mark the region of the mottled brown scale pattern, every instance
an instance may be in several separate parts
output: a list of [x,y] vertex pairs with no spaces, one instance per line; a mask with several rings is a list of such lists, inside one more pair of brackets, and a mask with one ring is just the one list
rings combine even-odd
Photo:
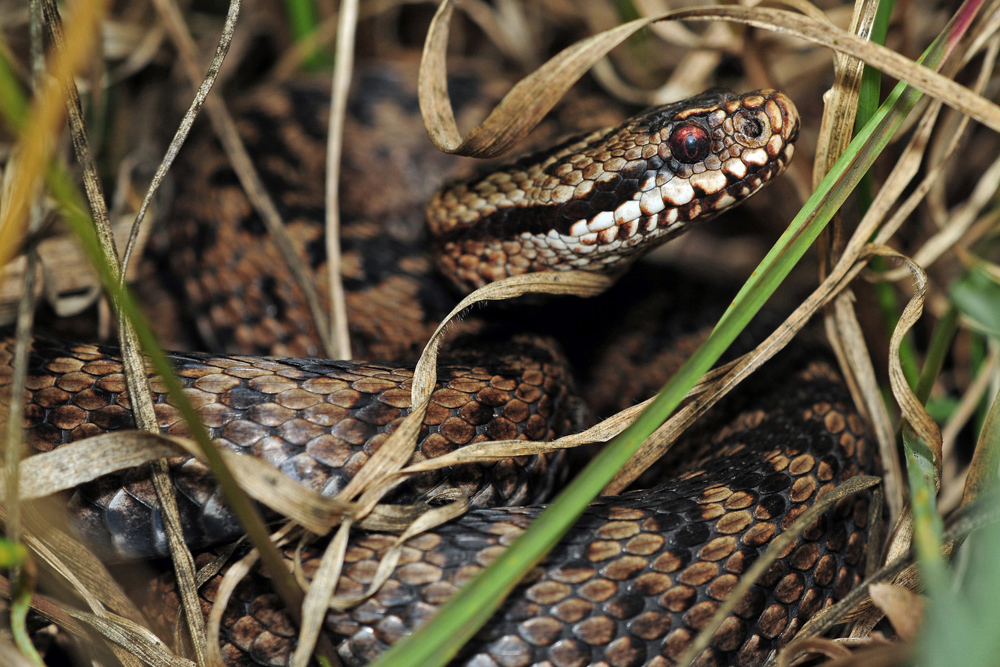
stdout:
[[[482,161],[446,155],[432,146],[419,114],[416,87],[418,58],[362,65],[356,73],[345,122],[340,195],[342,268],[353,358],[371,360],[414,359],[435,328],[456,302],[455,292],[439,274],[426,247],[423,205],[443,182],[482,167]],[[299,357],[317,357],[323,352],[302,294],[243,191],[223,152],[206,128],[198,126],[179,157],[180,194],[169,223],[169,266],[177,277],[194,323],[208,348],[218,352]],[[328,303],[324,236],[325,158],[330,83],[322,77],[264,85],[231,101],[237,129],[311,276],[323,304]],[[461,126],[480,121],[514,82],[508,74],[480,61],[449,63],[449,91]],[[612,105],[580,96],[563,104],[557,120],[545,122],[531,135],[538,143],[569,128],[621,121],[621,113]],[[453,323],[453,331],[476,331],[481,327],[474,318]]]
[[[409,412],[413,366],[362,364],[311,359],[287,359],[174,354],[170,360],[215,442],[238,453],[255,455],[302,484],[327,495],[337,494]],[[550,440],[577,426],[571,380],[558,353],[542,341],[524,340],[496,353],[489,348],[443,361],[413,461],[442,455],[470,443],[503,438]],[[27,442],[39,452],[98,433],[134,428],[121,364],[115,350],[91,345],[68,345],[40,339],[35,341],[27,385],[25,424]],[[152,485],[144,469],[104,477],[77,490],[70,505],[81,532],[102,551],[128,557],[167,553]],[[550,456],[508,459],[489,465],[469,465],[419,475],[391,496],[397,502],[408,502],[447,488],[467,492],[473,507],[529,503],[544,498],[558,474]],[[241,532],[204,465],[192,457],[176,457],[171,467],[186,537],[194,545],[236,538]],[[153,376],[154,405],[162,433],[184,436],[189,433],[177,409],[168,402],[161,382]],[[0,395],[10,383],[13,341],[0,339]],[[6,416],[6,405],[0,402],[0,419]]]
[[[519,587],[461,655],[458,665],[673,665],[780,527],[772,520],[804,510],[815,498],[798,501],[790,496],[798,481],[816,479],[823,463],[833,485],[877,466],[848,394],[825,364],[815,363],[806,370],[764,379],[745,388],[746,403],[730,419],[730,434],[717,443],[719,455],[693,463],[698,474],[683,474],[650,490],[597,500],[544,562],[538,575]],[[697,665],[760,665],[771,651],[786,644],[809,618],[847,593],[860,578],[869,497],[843,499],[785,552],[721,625]],[[410,542],[395,576],[371,599],[351,611],[328,614],[327,625],[345,665],[365,665],[395,641],[426,622],[436,609],[531,521],[540,507],[480,509]],[[289,621],[274,611],[266,577],[258,573],[241,584],[223,619],[224,653],[232,665],[255,665],[274,652],[291,648],[280,631]],[[339,594],[355,594],[362,591],[391,535],[360,534],[349,550]],[[754,411],[767,404],[770,417],[747,427],[746,413]],[[319,549],[305,557],[304,568],[309,574],[318,564]],[[156,590],[177,605],[171,584],[160,582]],[[153,597],[152,608],[162,609],[161,597]],[[721,514],[704,511],[707,506],[723,508]]]
[[[469,169],[471,163],[437,152],[426,137],[417,109],[416,92],[408,82],[416,79],[416,61],[362,68],[355,76],[355,89],[365,91],[349,105],[342,170],[346,181],[341,190],[343,271],[354,357],[365,359],[415,358],[439,321],[454,306],[454,297],[421,247],[424,233],[419,209],[444,179]],[[171,261],[202,337],[211,349],[230,353],[314,357],[322,353],[304,298],[240,186],[224,154],[205,127],[182,152],[183,196],[178,199],[169,227]],[[312,79],[263,86],[233,102],[238,130],[312,277],[322,300],[326,304],[326,253],[323,239],[325,152],[329,96],[328,82]],[[469,68],[458,68],[451,81],[462,117],[481,117],[504,90],[503,77],[472,76]],[[385,141],[386,127],[393,128],[393,141]]]

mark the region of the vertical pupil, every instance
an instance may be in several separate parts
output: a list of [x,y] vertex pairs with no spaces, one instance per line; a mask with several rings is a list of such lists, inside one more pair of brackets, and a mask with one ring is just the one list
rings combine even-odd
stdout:
[[683,163],[692,164],[703,159],[709,153],[708,136],[703,129],[697,126],[689,126],[678,129],[671,138],[671,150],[674,157]]
[[687,133],[684,139],[684,149],[685,155],[691,158],[695,157],[698,153],[699,149],[699,138],[694,131],[692,131]]

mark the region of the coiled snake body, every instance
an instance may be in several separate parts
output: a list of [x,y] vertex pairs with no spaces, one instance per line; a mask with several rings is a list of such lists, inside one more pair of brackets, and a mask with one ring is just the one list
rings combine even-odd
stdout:
[[[813,361],[765,378],[729,412],[719,433],[700,439],[700,452],[673,478],[652,489],[597,501],[531,580],[521,585],[462,657],[472,665],[666,665],[676,659],[768,542],[821,495],[848,477],[874,470],[875,465],[849,397],[825,362]],[[642,253],[687,227],[744,200],[785,168],[799,127],[792,102],[771,90],[741,96],[715,89],[695,98],[652,110],[612,129],[591,133],[473,180],[450,185],[433,197],[426,208],[438,265],[451,282],[466,290],[510,274],[571,268],[618,273]],[[336,494],[408,411],[410,370],[400,365],[191,355],[174,356],[175,366],[216,440],[237,451],[255,454],[306,485]],[[440,529],[409,540],[397,571],[375,596],[350,611],[328,615],[328,630],[341,638],[338,651],[346,664],[364,664],[421,623],[528,525],[555,479],[553,459],[505,461],[486,468],[454,469],[416,478],[395,499],[404,501],[446,486],[466,490],[476,509]],[[559,351],[524,341],[497,353],[484,349],[443,365],[416,456],[433,457],[469,442],[515,437],[553,439],[578,425]],[[759,664],[771,650],[786,643],[806,619],[855,584],[863,551],[867,499],[845,499],[809,530],[763,577],[720,628],[698,664]],[[44,451],[96,432],[131,426],[119,364],[112,350],[35,341],[26,416],[29,442]],[[163,554],[165,545],[148,479],[139,472],[82,487],[73,502],[82,531],[106,551],[124,555]],[[295,301],[284,286],[259,275],[243,287],[219,264],[196,276],[192,265],[217,252],[253,253],[225,235],[258,231],[245,220],[232,232],[223,227],[184,229],[175,237],[193,244],[180,260],[191,298],[211,319],[228,322],[214,337],[256,345],[247,331],[260,330],[259,317],[232,322],[233,295],[278,294],[280,304]],[[263,575],[256,574],[241,585],[224,618],[223,655],[231,665],[284,665],[295,645],[296,630],[278,608]],[[172,463],[186,535],[195,543],[234,536],[239,531],[198,462],[186,458]],[[351,545],[338,594],[358,594],[370,580],[389,535],[363,532]],[[309,349],[303,328],[271,334],[269,350]],[[175,410],[161,398],[156,411],[167,432],[185,432]],[[191,196],[188,204],[245,213],[230,200]],[[396,349],[382,335],[364,349]],[[316,236],[299,238],[312,259]],[[258,131],[257,143],[274,144],[274,138]],[[224,188],[224,177],[204,186]],[[210,601],[214,583],[201,591]],[[287,152],[288,135],[277,138]],[[9,363],[9,343],[0,352]],[[403,268],[420,262],[397,260]]]

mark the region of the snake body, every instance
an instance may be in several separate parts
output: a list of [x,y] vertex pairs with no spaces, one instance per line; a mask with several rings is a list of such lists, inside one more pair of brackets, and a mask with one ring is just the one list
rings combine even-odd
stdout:
[[[733,405],[715,436],[702,442],[703,454],[653,488],[597,500],[541,565],[510,597],[461,655],[458,665],[673,665],[768,543],[819,497],[844,480],[876,469],[860,420],[843,385],[825,361],[802,364],[788,358],[774,375],[749,384],[740,405]],[[474,510],[434,531],[409,540],[393,577],[375,596],[349,611],[328,614],[326,626],[338,640],[338,654],[345,665],[364,665],[428,620],[445,601],[520,535],[542,508],[537,506]],[[844,498],[785,551],[722,624],[696,665],[760,665],[772,651],[787,644],[806,620],[856,586],[864,555],[868,498]],[[222,652],[230,665],[283,665],[295,647],[297,633],[287,614],[274,612],[277,602],[267,578],[258,571],[240,584],[223,617]],[[361,594],[372,580],[381,554],[397,536],[383,533],[362,533],[352,540],[337,593],[346,597]],[[148,609],[158,615],[178,605],[172,582],[156,584]],[[317,568],[325,540],[302,557],[307,577]],[[206,604],[214,600],[215,580],[202,591]],[[168,611],[165,628],[176,619]]]
[[[683,472],[654,489],[596,503],[533,579],[518,589],[463,658],[473,665],[671,664],[768,542],[815,499],[841,481],[876,467],[848,396],[828,366],[819,362],[777,376],[757,391]],[[651,110],[618,126],[578,137],[471,181],[449,184],[431,199],[426,212],[439,266],[449,281],[465,290],[519,272],[580,268],[617,273],[651,247],[745,199],[785,168],[799,127],[795,108],[784,95],[768,90],[742,96],[716,89],[696,98]],[[178,354],[173,360],[217,441],[239,452],[255,454],[313,488],[335,493],[408,410],[409,372],[402,365]],[[528,479],[553,485],[551,460],[503,461],[490,471],[444,472],[482,508],[408,543],[400,568],[376,596],[351,611],[328,616],[329,631],[342,637],[338,651],[347,664],[363,664],[420,623],[529,524],[538,506],[492,508],[500,502],[536,502],[545,491],[527,491]],[[805,618],[847,591],[859,577],[867,499],[845,500],[802,536],[725,622],[699,664],[759,664],[770,650],[787,642]],[[476,358],[470,367],[443,369],[418,456],[434,456],[474,440],[514,437],[551,439],[577,426],[558,354],[543,344],[505,358]],[[27,416],[30,442],[42,450],[104,430],[130,426],[118,360],[111,349],[40,342],[33,355]],[[77,493],[76,505],[84,533],[118,554],[162,553],[162,539],[148,481],[138,473],[125,479],[101,480]],[[255,276],[246,284],[217,266],[199,278],[185,262],[202,262],[210,253],[252,254],[252,245],[234,243],[223,227],[180,232],[193,245],[180,269],[196,305],[227,325],[213,335],[250,347],[261,345],[230,317],[240,295],[271,297],[279,316],[298,297],[272,278]],[[229,665],[285,664],[295,643],[294,630],[259,573],[242,584],[224,619],[223,653]],[[197,462],[183,459],[174,465],[185,524],[192,539],[233,534],[232,522]],[[351,595],[367,583],[390,536],[368,532],[352,543],[339,593]],[[314,352],[309,331],[293,318],[289,328],[275,328],[266,350]],[[250,216],[243,203],[228,196],[212,201],[194,196],[185,205]],[[273,150],[275,142],[248,112],[242,121],[249,143]],[[391,325],[363,345],[367,351],[413,351],[388,339]],[[308,124],[277,138],[284,152],[318,128]],[[299,237],[316,271],[322,265],[313,231]],[[157,411],[165,428],[182,429],[173,408],[161,399]],[[439,487],[442,477],[415,480],[402,499]],[[307,209],[310,197],[292,187],[284,207]],[[421,279],[426,268],[416,259],[395,262]],[[235,233],[259,234],[259,223],[242,219]],[[307,116],[295,102],[269,101],[273,105]],[[0,381],[7,382],[10,346],[5,345]],[[376,241],[363,223],[357,240]],[[207,187],[226,188],[226,179],[213,177]],[[212,582],[201,593],[212,599]]]
[[[254,455],[313,490],[335,497],[409,412],[413,365],[216,356],[192,353],[171,355],[172,366],[216,442],[238,453]],[[505,344],[502,350],[486,348],[453,356],[442,365],[415,456],[417,460],[439,456],[469,443],[500,439],[551,440],[568,432],[578,421],[571,397],[573,383],[559,354],[542,341],[526,340]],[[133,428],[121,361],[113,348],[37,339],[29,368],[31,381],[26,399],[26,440],[41,452],[98,433]],[[123,475],[109,475],[75,489],[70,507],[78,531],[103,555],[123,559],[169,555],[159,506],[147,471],[134,468]],[[552,455],[507,460],[491,465],[474,465],[419,475],[394,492],[391,502],[405,503],[446,488],[466,492],[473,507],[539,502],[551,490],[559,470]],[[194,547],[235,539],[243,533],[203,463],[191,456],[177,456],[170,464],[186,541]],[[167,402],[165,391],[153,378],[155,408],[162,432],[172,435],[190,435],[179,411]],[[0,342],[0,368],[10,369],[13,348],[10,340]],[[10,379],[0,371],[0,387]]]

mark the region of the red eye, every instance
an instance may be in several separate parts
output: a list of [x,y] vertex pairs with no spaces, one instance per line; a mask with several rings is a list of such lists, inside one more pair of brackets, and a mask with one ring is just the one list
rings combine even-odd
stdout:
[[672,156],[680,162],[690,164],[703,160],[708,154],[710,150],[710,139],[708,134],[700,125],[687,125],[675,129],[669,140],[669,146]]

